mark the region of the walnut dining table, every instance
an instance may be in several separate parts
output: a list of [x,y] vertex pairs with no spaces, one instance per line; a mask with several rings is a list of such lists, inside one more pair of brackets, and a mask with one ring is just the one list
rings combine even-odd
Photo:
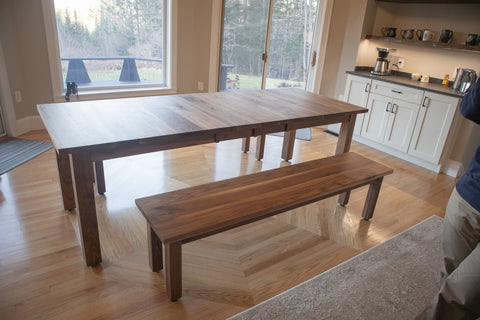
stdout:
[[[240,138],[261,137],[268,133],[285,132],[282,156],[285,160],[291,159],[296,129],[337,123],[341,123],[335,154],[349,152],[357,113],[368,112],[363,108],[296,88],[285,89],[253,90],[129,98],[61,103],[39,104],[37,108],[55,147],[62,196],[65,211],[76,209],[84,261],[89,266],[97,266],[102,260],[95,200],[94,176],[98,193],[102,194],[106,191],[103,169],[103,160]],[[243,148],[247,151],[248,145],[244,143]]]

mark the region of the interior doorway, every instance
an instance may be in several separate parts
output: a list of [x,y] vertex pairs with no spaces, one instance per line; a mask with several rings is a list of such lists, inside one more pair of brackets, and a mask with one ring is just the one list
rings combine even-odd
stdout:
[[4,136],[6,136],[6,134],[5,123],[3,119],[2,108],[1,103],[0,106],[0,138]]
[[314,37],[319,0],[223,0],[222,40],[219,79],[219,90],[259,89],[285,87],[298,87],[307,88],[309,80],[309,72],[316,61],[316,52],[311,48],[314,48]]

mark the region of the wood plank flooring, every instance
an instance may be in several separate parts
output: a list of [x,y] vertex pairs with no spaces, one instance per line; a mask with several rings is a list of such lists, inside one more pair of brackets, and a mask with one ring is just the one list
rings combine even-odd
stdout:
[[[387,239],[432,215],[443,216],[447,201],[457,179],[441,174],[437,174],[354,142],[351,150],[394,168],[394,174],[385,177],[374,216],[370,222],[363,221],[360,214],[368,187],[353,191],[347,207],[337,206],[334,197],[284,214],[184,245],[183,252],[183,297],[175,303],[169,302],[165,294],[163,273],[152,273],[148,266],[145,221],[133,202],[136,198],[286,165],[280,158],[282,138],[268,135],[263,162],[255,161],[254,150],[247,154],[240,152],[241,140],[237,140],[105,161],[106,194],[96,197],[103,257],[101,267],[87,268],[81,258],[75,212],[63,212],[54,152],[50,150],[0,177],[0,319],[224,319],[296,285]],[[296,140],[292,164],[333,155],[337,138],[318,129],[313,129],[313,141]],[[22,138],[49,141],[45,130],[26,133]]]

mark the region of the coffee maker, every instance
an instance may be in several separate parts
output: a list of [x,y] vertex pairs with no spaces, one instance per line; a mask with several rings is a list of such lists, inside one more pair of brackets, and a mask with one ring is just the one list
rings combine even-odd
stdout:
[[397,49],[393,49],[377,47],[378,55],[378,56],[375,67],[373,71],[371,71],[371,74],[376,75],[384,76],[385,75],[389,75],[390,73],[389,67],[390,61],[387,59],[389,52],[393,52]]

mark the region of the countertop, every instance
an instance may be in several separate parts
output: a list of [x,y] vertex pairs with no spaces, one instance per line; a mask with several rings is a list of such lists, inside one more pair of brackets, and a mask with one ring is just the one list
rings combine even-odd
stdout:
[[429,83],[412,80],[411,81],[410,74],[404,73],[393,73],[387,76],[381,76],[373,75],[368,71],[363,71],[358,70],[354,71],[348,71],[345,73],[364,77],[396,84],[404,85],[410,87],[432,92],[460,98],[463,98],[464,94],[457,90],[453,90],[451,86],[453,82],[450,82],[449,86],[445,87],[438,83],[431,82],[427,82]]

